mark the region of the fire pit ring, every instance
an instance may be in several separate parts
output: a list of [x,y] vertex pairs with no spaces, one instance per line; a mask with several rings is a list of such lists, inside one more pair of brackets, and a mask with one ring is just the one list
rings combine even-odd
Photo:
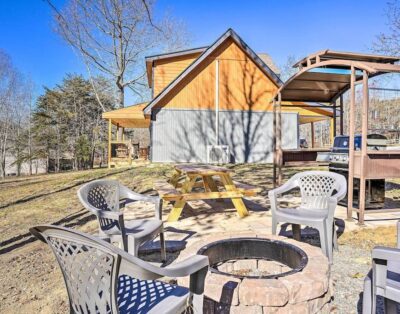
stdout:
[[[210,267],[205,279],[204,302],[204,312],[212,314],[227,313],[329,313],[333,289],[329,262],[319,247],[314,246],[288,238],[263,233],[247,232],[227,232],[217,234],[203,235],[181,252],[177,262],[184,260],[196,254],[206,254],[210,261]],[[249,274],[235,274],[238,268],[254,268],[260,271],[266,270],[273,275],[264,276]],[[234,249],[235,254],[227,252],[220,254],[217,249],[227,250],[222,246],[234,247],[238,241],[250,241],[254,242],[249,249],[249,245]],[[275,273],[269,268],[271,263],[281,262],[283,270]],[[264,250],[272,249],[275,245],[280,246],[275,256],[271,253],[261,252],[260,247],[265,246]],[[189,277],[178,278],[178,285],[189,286]],[[285,254],[292,255],[296,257],[288,260]],[[224,264],[225,258],[230,262]],[[241,252],[238,256],[236,252]]]
[[[240,237],[220,240],[203,246],[197,253],[201,255],[205,255],[209,257],[210,267],[211,272],[243,279],[244,278],[261,278],[266,279],[287,276],[301,271],[306,265],[308,261],[306,253],[297,246],[282,241],[263,238],[249,237]],[[275,261],[283,264],[291,268],[291,270],[276,274],[262,275],[252,275],[234,274],[224,271],[219,270],[217,266],[230,260],[244,260],[248,259]]]

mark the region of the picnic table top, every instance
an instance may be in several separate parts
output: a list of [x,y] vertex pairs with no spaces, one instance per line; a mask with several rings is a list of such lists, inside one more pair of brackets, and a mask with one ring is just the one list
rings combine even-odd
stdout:
[[229,169],[224,167],[223,167],[211,165],[203,165],[183,164],[179,164],[175,165],[175,167],[178,171],[183,172],[187,174],[202,174],[207,175],[221,173],[228,173],[233,171]]

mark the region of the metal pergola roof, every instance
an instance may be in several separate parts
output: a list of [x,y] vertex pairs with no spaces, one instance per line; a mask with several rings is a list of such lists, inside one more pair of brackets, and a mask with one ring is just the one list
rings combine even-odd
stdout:
[[381,63],[394,63],[400,60],[398,57],[372,54],[360,53],[349,52],[335,51],[327,49],[326,50],[322,50],[312,54],[302,59],[295,64],[294,63],[294,67],[302,68],[311,65],[312,63],[335,59],[356,61],[364,62]]
[[295,74],[280,87],[275,97],[277,100],[279,93],[282,101],[306,101],[313,102],[332,103],[341,95],[350,88],[350,79],[351,69],[355,68],[355,82],[360,81],[363,75],[362,71],[366,71],[370,77],[386,73],[400,72],[400,65],[392,63],[399,61],[400,58],[366,54],[359,54],[326,50],[311,55],[297,62],[294,66],[299,68],[299,71]]

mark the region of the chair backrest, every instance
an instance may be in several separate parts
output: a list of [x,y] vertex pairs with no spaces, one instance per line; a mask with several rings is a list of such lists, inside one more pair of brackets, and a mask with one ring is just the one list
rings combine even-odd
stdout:
[[69,297],[71,312],[80,313],[118,313],[116,294],[119,262],[120,257],[113,247],[104,242],[104,244],[90,236],[69,229],[53,226],[39,226],[30,229],[31,233],[41,240],[47,242],[53,250],[62,271]]
[[94,213],[98,218],[100,233],[106,233],[112,230],[116,231],[120,229],[117,221],[105,218],[100,216],[98,212],[105,211],[118,211],[120,208],[120,195],[119,190],[120,186],[118,181],[114,180],[96,180],[85,184],[79,189],[77,193],[80,200],[84,207]]
[[116,180],[95,180],[90,182],[83,185],[78,191],[78,195],[83,205],[89,205],[88,208],[93,211],[93,209],[101,210],[118,211],[120,207],[119,186],[119,182]]
[[334,195],[334,192],[342,191],[347,186],[345,177],[336,173],[325,171],[306,171],[297,174],[291,178],[300,189],[301,197],[301,207],[309,209],[326,209],[328,205],[328,198]]

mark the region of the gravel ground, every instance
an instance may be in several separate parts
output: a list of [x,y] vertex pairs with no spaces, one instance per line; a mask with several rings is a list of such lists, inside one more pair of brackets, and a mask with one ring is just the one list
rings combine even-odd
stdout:
[[341,245],[339,248],[339,252],[334,252],[334,263],[332,267],[332,272],[334,287],[334,297],[332,309],[339,313],[361,313],[361,293],[363,290],[363,281],[371,266],[371,257],[370,252],[348,245]]

